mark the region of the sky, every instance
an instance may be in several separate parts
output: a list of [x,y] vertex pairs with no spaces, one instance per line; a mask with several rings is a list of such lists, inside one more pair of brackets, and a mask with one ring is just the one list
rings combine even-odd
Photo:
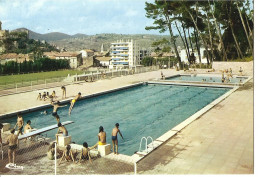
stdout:
[[[145,30],[145,26],[152,25],[152,20],[145,17],[145,0],[0,0],[0,21],[2,21],[2,29],[6,29],[11,30],[23,27],[39,33],[57,32],[61,32],[72,35],[78,33],[88,34],[90,35],[104,33],[133,34],[159,34],[159,32],[155,30],[149,31]],[[148,2],[153,2],[152,0],[148,0]]]

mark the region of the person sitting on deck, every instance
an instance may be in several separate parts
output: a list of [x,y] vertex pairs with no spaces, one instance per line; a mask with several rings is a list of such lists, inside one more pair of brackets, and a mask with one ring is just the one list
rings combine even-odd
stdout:
[[7,138],[7,143],[5,143],[9,145],[8,149],[8,153],[9,165],[11,162],[11,157],[13,160],[13,164],[15,164],[15,160],[16,150],[19,146],[18,135],[13,134],[15,133],[15,129],[13,129],[10,131],[11,133]]
[[46,92],[43,92],[42,97],[43,100],[45,101],[47,99],[47,95]]
[[53,91],[51,96],[54,98],[56,98],[56,93],[57,92]]
[[165,80],[165,76],[161,70],[161,79],[164,80]]
[[[47,156],[49,160],[54,160],[55,158],[54,154],[55,156],[55,142],[52,142],[49,147],[47,152]],[[58,158],[62,157],[63,151],[61,150],[57,147],[56,146],[56,151],[57,153],[56,158]]]
[[58,130],[56,136],[56,141],[58,145],[58,136],[65,136],[63,137],[68,136],[68,132],[66,128],[59,122],[58,125]]
[[29,130],[33,129],[31,126],[31,121],[29,120],[28,119],[27,123],[24,128],[24,133],[28,133],[27,130]]
[[50,96],[48,91],[46,94],[46,99],[49,99]]
[[41,93],[39,93],[36,100],[42,100]]
[[59,162],[59,165],[64,158],[65,158],[66,161],[71,161],[72,160],[75,164],[76,162],[74,156],[76,155],[72,152],[71,147],[70,145],[67,145],[65,150],[64,150],[61,158]]
[[230,77],[234,78],[233,77],[232,70],[230,67],[229,73]]
[[99,128],[98,141],[99,139],[98,144],[101,145],[106,145],[106,132],[104,132],[104,129],[101,125]]
[[93,145],[95,146],[89,147],[88,146],[87,142],[84,142],[83,145],[83,149],[82,149],[79,161],[80,164],[82,160],[88,160],[92,163],[90,154],[90,150],[96,148],[98,144]]
[[81,93],[79,92],[77,96],[71,101],[71,104],[69,110],[69,115],[70,115],[73,107],[76,101],[81,98]]

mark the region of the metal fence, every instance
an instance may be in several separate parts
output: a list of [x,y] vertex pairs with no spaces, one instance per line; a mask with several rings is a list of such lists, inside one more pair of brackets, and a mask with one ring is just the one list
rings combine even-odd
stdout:
[[[70,142],[69,145],[71,147],[68,151],[67,145],[57,145],[55,138],[55,132],[47,132],[47,134],[42,135],[38,135],[32,136],[26,139],[21,139],[20,135],[19,145],[17,149],[15,149],[15,156],[14,165],[13,162],[12,155],[10,160],[11,164],[9,162],[9,154],[8,153],[10,149],[9,145],[0,146],[0,152],[2,156],[0,160],[0,175],[17,175],[15,174],[24,175],[75,175],[98,174],[138,174],[137,168],[137,164],[132,162],[128,162],[102,156],[98,152],[97,147],[92,149],[90,152],[91,161],[87,159],[79,161],[81,156],[82,150],[82,144],[76,144],[79,142]],[[10,131],[5,131],[2,135],[3,143],[4,145],[10,135]],[[87,141],[83,136],[80,141]],[[108,155],[118,156],[112,153]],[[108,137],[107,138],[107,142],[110,143]],[[141,170],[141,165],[138,170]],[[94,145],[92,143],[89,147]],[[69,154],[67,155],[67,151]]]
[[80,82],[82,81],[89,82],[93,82],[98,80],[107,79],[129,75],[137,74],[147,72],[154,71],[159,69],[159,66],[151,66],[149,67],[138,67],[134,69],[109,70],[101,70],[90,72],[92,73],[77,75],[64,77],[60,77],[47,79],[39,80],[25,81],[10,83],[8,83],[0,85],[0,96],[11,94],[24,92],[43,89],[54,87],[59,87],[59,86],[72,84],[76,82]]

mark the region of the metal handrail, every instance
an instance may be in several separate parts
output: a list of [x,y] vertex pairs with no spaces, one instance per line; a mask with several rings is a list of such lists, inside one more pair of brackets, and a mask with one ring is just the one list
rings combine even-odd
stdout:
[[148,154],[148,143],[147,143],[149,138],[150,139],[151,139],[152,146],[153,150],[154,148],[153,140],[151,136],[147,136],[149,137],[142,137],[140,142],[139,151],[140,153],[141,151],[141,147],[143,139],[145,139],[145,150]]
[[145,139],[146,143],[146,149],[145,149],[147,152],[147,138],[146,137],[142,137],[140,142],[139,151],[140,153],[141,151],[142,140]]

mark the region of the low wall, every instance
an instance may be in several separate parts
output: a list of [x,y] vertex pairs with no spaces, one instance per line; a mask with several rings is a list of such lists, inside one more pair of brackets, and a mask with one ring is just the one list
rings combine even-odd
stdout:
[[254,65],[253,61],[249,61],[251,62],[213,62],[212,68],[213,68],[217,71],[223,70],[225,69],[229,69],[231,68],[233,73],[236,74],[240,73],[239,72],[240,67],[242,67],[243,73],[245,75],[253,75],[253,65]]

